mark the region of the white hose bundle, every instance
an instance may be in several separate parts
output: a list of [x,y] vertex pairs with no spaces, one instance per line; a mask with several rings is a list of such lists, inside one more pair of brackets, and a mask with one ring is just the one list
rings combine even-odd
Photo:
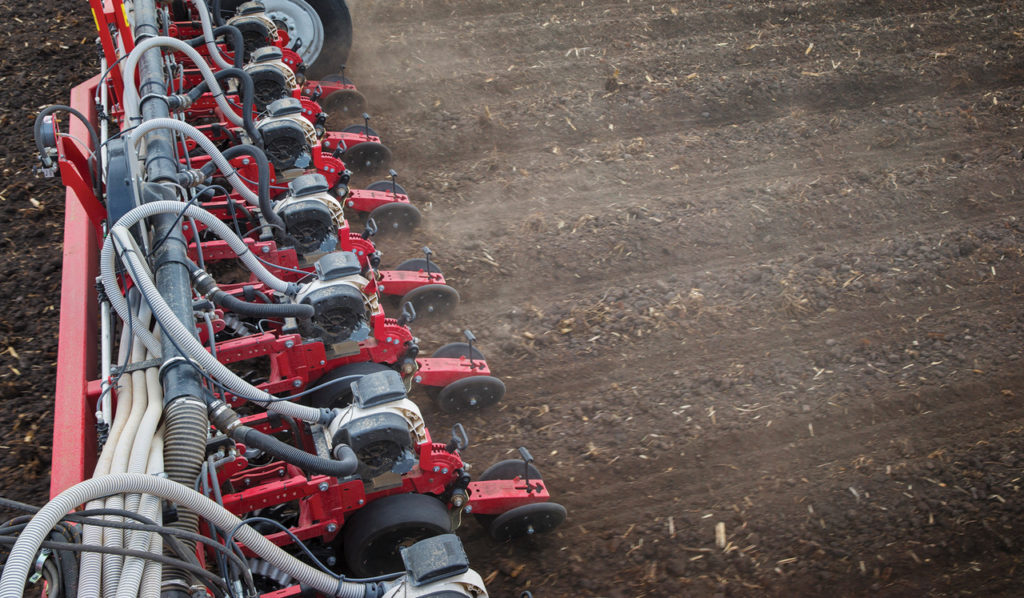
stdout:
[[115,244],[119,245],[122,258],[134,274],[133,279],[163,330],[173,339],[183,352],[233,393],[279,414],[312,422],[319,422],[322,412],[318,409],[281,400],[247,382],[213,357],[188,328],[179,321],[146,272],[146,268],[129,229],[138,221],[160,213],[181,213],[207,224],[211,231],[226,240],[242,261],[262,280],[277,291],[294,292],[295,285],[277,278],[258,261],[242,240],[212,214],[198,207],[171,201],[157,201],[143,205],[130,211],[112,227],[102,249],[100,261],[101,279],[112,304],[120,316],[127,321],[131,316],[126,302],[120,292],[114,270]]
[[84,481],[64,491],[44,506],[27,525],[12,548],[0,579],[0,598],[21,598],[24,584],[41,544],[58,522],[79,505],[100,497],[121,493],[141,493],[154,495],[192,510],[221,530],[236,530],[235,537],[272,566],[324,594],[346,598],[363,598],[366,587],[362,584],[344,581],[300,561],[280,548],[218,504],[192,489],[163,478],[138,474],[115,474]]
[[158,47],[168,48],[173,50],[182,52],[198,67],[218,106],[230,122],[237,126],[241,126],[243,122],[242,117],[238,115],[226,100],[223,91],[215,77],[213,71],[199,53],[185,42],[179,39],[163,36],[147,38],[138,44],[127,57],[123,71],[125,122],[130,126],[140,119],[140,100],[138,90],[135,85],[135,73],[139,61],[146,52]]

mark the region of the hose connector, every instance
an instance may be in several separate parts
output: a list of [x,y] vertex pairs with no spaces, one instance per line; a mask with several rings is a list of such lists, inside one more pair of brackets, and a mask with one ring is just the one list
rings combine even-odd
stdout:
[[240,419],[237,413],[232,409],[222,400],[217,399],[209,403],[208,408],[210,421],[215,427],[226,435],[231,436],[233,431],[241,425]]
[[202,296],[208,296],[216,291],[219,291],[216,282],[209,273],[202,269],[197,267],[191,271],[191,277],[196,288]]

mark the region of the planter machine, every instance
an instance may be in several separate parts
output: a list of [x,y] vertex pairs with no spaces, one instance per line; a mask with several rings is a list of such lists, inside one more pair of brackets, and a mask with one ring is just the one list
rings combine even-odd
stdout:
[[[26,583],[43,583],[48,596],[487,596],[454,531],[469,512],[499,541],[551,530],[565,519],[565,509],[553,502],[528,450],[488,468],[474,481],[462,457],[468,437],[458,423],[448,439],[434,440],[418,405],[407,396],[412,384],[422,385],[445,412],[484,407],[500,400],[505,386],[493,376],[471,333],[424,358],[409,326],[418,315],[448,314],[458,299],[425,247],[423,256],[382,271],[374,234],[408,229],[420,219],[394,174],[361,190],[349,188],[352,172],[385,169],[390,156],[367,121],[333,133],[325,127],[363,112],[365,101],[342,71],[352,28],[343,0],[266,0],[262,3],[89,0],[100,32],[102,74],[73,89],[71,105],[45,108],[35,123],[43,175],[59,173],[68,188],[58,374],[51,503],[4,528],[19,535],[2,570],[0,596],[21,596]],[[345,210],[369,214],[363,232],[352,231]],[[385,315],[384,296],[399,298],[397,319]]]

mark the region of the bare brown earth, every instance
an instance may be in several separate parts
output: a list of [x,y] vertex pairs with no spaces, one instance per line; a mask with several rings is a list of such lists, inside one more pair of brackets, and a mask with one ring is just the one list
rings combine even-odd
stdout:
[[[1023,194],[1024,2],[774,0],[770,2],[575,0],[570,1],[360,0],[351,2],[358,36],[348,72],[370,101],[376,127],[395,154],[401,180],[425,214],[425,227],[405,239],[384,239],[385,265],[395,264],[429,245],[464,301],[450,322],[414,324],[428,353],[469,327],[509,392],[502,404],[478,415],[445,416],[420,398],[435,436],[462,420],[474,440],[466,455],[478,471],[526,444],[570,519],[554,534],[499,546],[471,521],[462,532],[473,563],[498,597],[529,589],[537,596],[1018,596],[1023,579],[1024,305],[1024,233],[1018,188]],[[44,499],[55,346],[59,229],[62,197],[56,186],[29,179],[29,121],[37,103],[59,100],[94,60],[85,3],[66,2],[57,25],[44,24],[42,9],[0,5],[5,21],[17,16],[39,29],[14,31],[2,67],[3,116],[2,289],[4,300],[0,371],[3,495]],[[716,545],[716,526],[723,525],[725,546]]]

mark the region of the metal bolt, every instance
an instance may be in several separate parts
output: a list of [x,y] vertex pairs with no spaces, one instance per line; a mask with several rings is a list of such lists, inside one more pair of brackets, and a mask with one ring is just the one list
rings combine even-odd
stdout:
[[302,386],[302,383],[300,379],[297,379],[293,381],[292,385],[294,388],[298,388]]
[[322,492],[324,492],[328,490],[329,486],[327,482],[322,482],[318,485],[318,489]]
[[277,471],[277,475],[280,477],[284,477],[286,472],[285,471],[284,469],[280,469]]
[[243,484],[248,487],[249,486],[251,485],[251,479],[247,477],[243,479]]
[[354,201],[349,201],[348,204],[349,207],[354,207]]
[[265,254],[270,253],[270,251],[271,251],[269,246],[264,246],[261,248],[261,252]]
[[358,502],[359,505],[363,505],[365,502],[365,500],[363,499],[359,499]]
[[433,468],[433,472],[438,472],[440,469],[440,467],[438,466],[434,466]]
[[242,163],[242,164],[247,166],[248,165],[250,164],[250,159],[248,158],[243,158]]
[[329,566],[333,566],[337,563],[337,559],[333,556],[329,556],[326,560],[327,565]]
[[422,376],[417,376],[419,375],[415,376],[414,381],[417,383],[421,383],[422,381]]
[[326,361],[324,360],[320,360],[319,364],[322,366],[325,365]]
[[285,343],[286,348],[292,348],[294,345],[294,341],[290,340],[286,340]]
[[535,533],[535,530],[533,526],[532,525],[528,525],[526,532],[529,535],[531,535]]
[[336,531],[337,531],[337,526],[335,523],[331,523],[327,525],[326,529],[328,533],[332,533]]
[[447,469],[449,468],[443,468],[441,472],[443,474],[447,474],[449,470]]
[[473,509],[472,505],[466,505],[464,509],[464,512],[468,513],[472,513]]

